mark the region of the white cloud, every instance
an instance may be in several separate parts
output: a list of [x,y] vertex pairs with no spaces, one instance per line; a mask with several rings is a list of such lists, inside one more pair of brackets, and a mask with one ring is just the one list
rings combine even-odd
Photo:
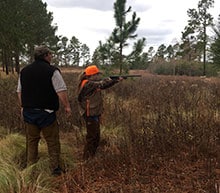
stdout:
[[[100,40],[104,42],[109,36],[115,26],[113,5],[115,1],[113,0],[44,0],[48,5],[48,10],[53,12],[54,19],[54,23],[57,23],[58,27],[58,35],[62,35],[70,38],[74,36],[79,39],[80,42],[87,44],[92,53],[97,46]],[[180,39],[181,35],[181,32],[187,24],[187,11],[189,8],[193,8],[197,9],[198,0],[187,0],[183,1],[177,0],[127,0],[126,6],[132,6],[132,12],[136,11],[137,17],[141,17],[137,32],[139,38],[145,37],[147,42],[147,47],[152,46],[156,47],[164,43],[166,45],[173,43],[173,39]],[[215,2],[215,8],[213,12],[215,20],[220,12],[218,8],[220,8],[220,1]]]
[[87,44],[90,48],[91,51],[95,49],[98,45],[99,40],[105,41],[111,33],[113,28],[114,28],[114,20],[111,15],[113,14],[110,12],[105,12],[97,11],[89,9],[73,8],[54,8],[50,10],[52,11],[53,9],[54,15],[54,22],[57,24],[58,28],[58,34],[61,35],[66,36],[70,39],[73,35],[74,36],[79,39],[80,42]]
[[47,1],[50,2],[51,6],[57,7],[61,7],[65,8],[65,7],[69,8],[74,7],[88,8],[97,10],[101,10],[105,11],[107,10],[111,10],[113,3],[111,0],[107,1],[104,4],[102,0],[95,0],[97,1],[89,0],[61,0],[63,1],[57,0],[50,0],[52,1]]

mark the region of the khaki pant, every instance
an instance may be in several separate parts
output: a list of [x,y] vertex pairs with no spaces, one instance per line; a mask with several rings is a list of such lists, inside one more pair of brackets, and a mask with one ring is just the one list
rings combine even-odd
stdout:
[[60,150],[59,131],[57,121],[54,121],[52,124],[44,128],[40,129],[35,125],[31,124],[25,123],[26,132],[27,148],[27,164],[30,165],[36,163],[38,160],[38,145],[40,138],[40,134],[42,131],[42,134],[47,144],[50,163],[50,165],[51,169],[55,169],[59,166],[60,158]]

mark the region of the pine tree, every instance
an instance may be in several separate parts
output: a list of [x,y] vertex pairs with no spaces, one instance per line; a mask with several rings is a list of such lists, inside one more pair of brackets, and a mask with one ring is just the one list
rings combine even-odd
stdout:
[[136,17],[136,12],[133,12],[131,21],[126,21],[126,17],[131,10],[131,6],[128,7],[128,9],[126,9],[126,0],[116,0],[116,2],[114,4],[114,16],[116,24],[116,26],[112,33],[111,40],[116,44],[118,48],[115,49],[119,50],[119,58],[118,62],[120,66],[120,74],[122,73],[123,67],[123,49],[129,45],[128,42],[128,40],[134,39],[138,36],[135,33],[137,29],[140,20],[141,19]]
[[194,9],[189,9],[187,12],[188,15],[190,19],[188,20],[188,24],[187,28],[191,30],[196,34],[197,42],[197,47],[202,50],[203,60],[203,75],[206,75],[206,54],[208,41],[207,28],[208,27],[213,25],[213,18],[212,16],[208,11],[212,6],[213,8],[214,0],[200,0],[198,3],[198,10]]

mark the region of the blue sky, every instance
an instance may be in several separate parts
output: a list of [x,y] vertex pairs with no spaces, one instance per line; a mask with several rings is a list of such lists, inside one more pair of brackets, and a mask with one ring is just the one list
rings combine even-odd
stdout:
[[[73,36],[79,39],[80,42],[87,44],[92,52],[98,45],[100,39],[103,43],[108,38],[115,26],[115,22],[113,17],[114,13],[113,5],[115,1],[113,0],[42,0],[47,3],[49,11],[53,12],[54,20],[54,24],[57,24],[58,28],[57,35],[67,36],[69,39]],[[181,34],[187,24],[188,17],[187,12],[188,8],[193,8],[197,9],[197,7],[199,0],[133,0],[127,0],[126,6],[132,6],[132,12],[135,11],[137,15],[141,19],[137,32],[139,38],[146,37],[146,48],[153,46],[155,48],[162,44],[168,45],[180,40]],[[220,1],[215,0],[214,7],[210,9],[210,13],[212,13],[215,20],[220,13]]]

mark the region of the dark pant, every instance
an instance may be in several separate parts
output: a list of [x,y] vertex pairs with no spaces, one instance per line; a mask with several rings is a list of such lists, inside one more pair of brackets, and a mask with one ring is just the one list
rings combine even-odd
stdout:
[[46,127],[40,129],[40,128],[35,125],[27,123],[25,123],[26,127],[27,149],[27,164],[30,165],[36,163],[38,160],[38,145],[40,138],[40,134],[42,131],[43,136],[46,141],[48,149],[50,164],[51,169],[55,169],[59,166],[60,156],[60,150],[59,131],[57,121],[54,121],[52,124]]
[[86,143],[84,147],[84,150],[83,159],[86,160],[90,157],[93,157],[95,155],[98,145],[99,147],[100,137],[100,124],[99,117],[93,118],[89,117],[85,117],[86,126],[87,132],[86,139]]

